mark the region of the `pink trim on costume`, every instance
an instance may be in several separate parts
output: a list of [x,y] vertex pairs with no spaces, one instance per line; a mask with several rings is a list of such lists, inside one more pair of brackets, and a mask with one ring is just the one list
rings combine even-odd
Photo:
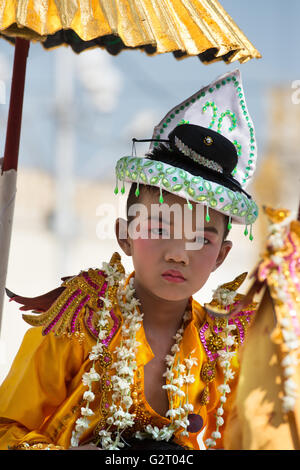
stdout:
[[65,303],[58,314],[47,327],[44,331],[43,335],[47,335],[56,324],[59,320],[63,314],[73,301],[76,297],[82,293],[81,289],[77,289],[69,298]]
[[99,286],[91,280],[89,276],[88,277],[88,273],[84,272],[82,273],[84,278],[89,285],[96,290],[100,289],[99,288]]
[[94,312],[92,309],[89,309],[89,313],[88,317],[86,321],[88,327],[96,337],[98,337],[98,333],[96,329],[95,330],[92,324],[92,319]]
[[75,330],[75,326],[77,318],[77,317],[84,305],[89,301],[90,297],[90,295],[87,295],[80,303],[76,310],[75,311],[72,318],[71,323],[71,331],[73,334]]
[[101,342],[107,347],[110,341],[114,335],[119,325],[119,321],[116,315],[114,314],[113,309],[110,312],[111,318],[113,319],[114,323],[112,328],[108,336]]
[[219,354],[214,354],[208,349],[205,336],[205,333],[209,326],[208,322],[206,322],[200,330],[199,333],[200,339],[202,343],[208,358],[209,358],[209,361],[212,362],[215,360],[218,355]]
[[295,271],[296,266],[299,261],[299,258],[297,257],[294,259],[290,260],[297,251],[297,248],[292,238],[290,233],[288,236],[288,238],[293,247],[293,253],[286,258],[290,261],[289,264],[289,268],[291,275],[292,278],[296,286],[298,291],[300,291],[300,284],[298,280],[298,278]]

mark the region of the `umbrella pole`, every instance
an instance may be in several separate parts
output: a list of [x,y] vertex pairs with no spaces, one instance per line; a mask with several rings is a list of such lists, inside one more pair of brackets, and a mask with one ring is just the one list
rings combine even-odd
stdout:
[[5,288],[11,236],[16,188],[16,183],[18,160],[20,138],[22,114],[24,92],[26,65],[29,47],[29,41],[16,37],[12,81],[11,88],[9,109],[7,125],[6,138],[4,154],[4,158],[0,160],[0,251],[1,255],[0,270],[0,333],[1,327],[4,298],[4,288]]

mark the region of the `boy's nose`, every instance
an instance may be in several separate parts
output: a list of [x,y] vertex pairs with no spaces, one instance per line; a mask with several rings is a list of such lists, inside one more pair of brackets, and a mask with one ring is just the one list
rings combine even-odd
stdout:
[[165,260],[168,262],[172,261],[177,263],[181,263],[185,265],[189,265],[189,259],[187,253],[185,249],[185,244],[183,243],[172,243],[172,246],[169,246],[169,247],[165,254]]

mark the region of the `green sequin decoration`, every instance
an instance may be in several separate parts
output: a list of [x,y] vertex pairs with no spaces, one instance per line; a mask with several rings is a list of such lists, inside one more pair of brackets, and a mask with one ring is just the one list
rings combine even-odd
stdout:
[[163,177],[162,180],[162,184],[167,188],[171,187],[170,186],[170,184],[167,178]]
[[191,181],[193,181],[191,182],[196,184],[199,183],[200,180],[201,182],[201,178],[199,177],[193,177]]
[[147,183],[148,181],[146,176],[144,172],[141,172],[140,175],[140,177],[144,183]]
[[195,193],[195,190],[194,189],[189,187],[187,190],[188,194],[193,197],[194,197]]
[[158,180],[159,182],[159,177],[155,176],[150,179],[150,184],[157,184]]
[[212,119],[208,127],[211,128],[212,128],[215,122],[217,115],[217,111],[218,109],[214,102],[211,102],[207,101],[203,107],[202,110],[202,112],[204,112],[206,111],[208,107],[212,107],[213,111]]
[[180,191],[183,187],[183,185],[181,184],[177,184],[173,186],[172,185],[172,190],[175,191]]

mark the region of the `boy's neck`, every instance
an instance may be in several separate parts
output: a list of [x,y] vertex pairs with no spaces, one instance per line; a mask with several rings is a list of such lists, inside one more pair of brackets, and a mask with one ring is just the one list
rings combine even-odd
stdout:
[[136,295],[141,304],[141,313],[143,313],[143,324],[146,331],[161,333],[165,332],[169,334],[174,332],[174,335],[182,324],[183,318],[189,299],[185,299],[177,301],[164,300],[154,296],[153,294],[143,288],[136,278],[134,283]]

